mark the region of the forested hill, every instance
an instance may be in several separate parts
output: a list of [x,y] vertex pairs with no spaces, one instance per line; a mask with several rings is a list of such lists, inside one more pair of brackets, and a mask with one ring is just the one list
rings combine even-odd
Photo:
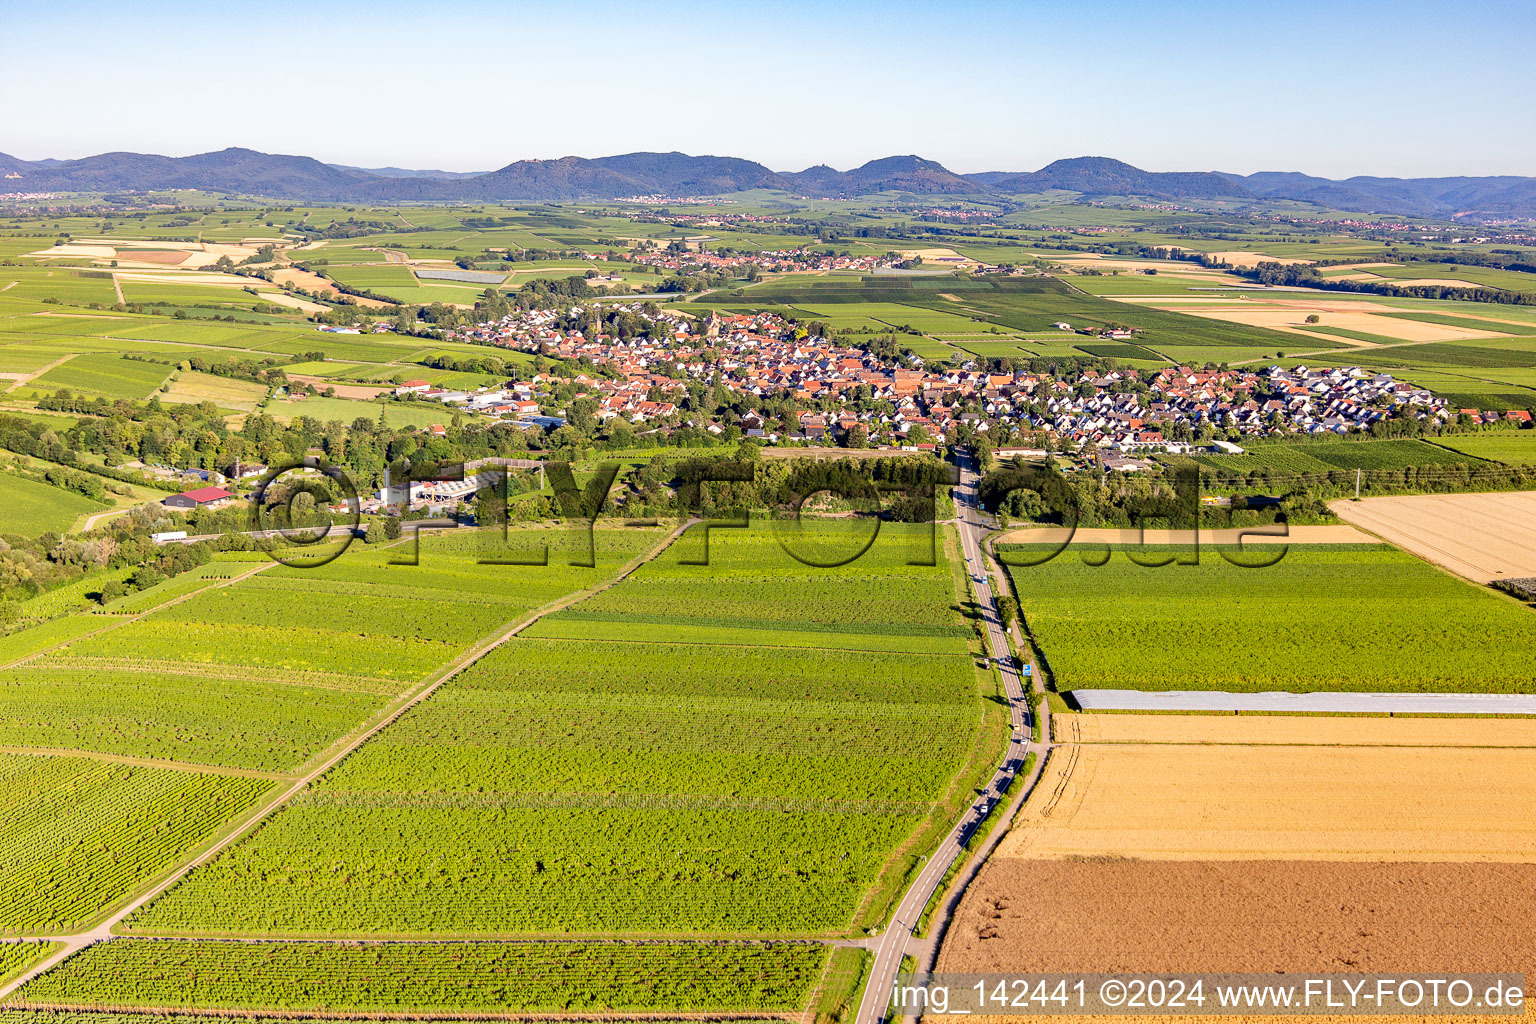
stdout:
[[780,172],[743,158],[643,152],[593,159],[578,157],[518,161],[486,173],[419,172],[395,167],[373,170],[323,163],[312,158],[233,148],[183,158],[117,151],[79,159],[27,161],[0,153],[0,192],[99,192],[191,189],[283,199],[326,202],[549,201],[655,195],[678,197],[727,194],[764,189],[811,197],[830,198],[890,194],[1000,196],[1066,192],[1085,198],[1140,197],[1163,200],[1296,201],[1357,213],[1467,219],[1536,218],[1536,177],[1506,176],[1429,178],[1355,177],[1338,181],[1297,172],[1261,172],[1245,175],[1208,171],[1152,172],[1106,156],[1059,159],[1036,171],[958,174],[936,162],[914,155],[886,157],[843,172],[822,164],[797,172]]

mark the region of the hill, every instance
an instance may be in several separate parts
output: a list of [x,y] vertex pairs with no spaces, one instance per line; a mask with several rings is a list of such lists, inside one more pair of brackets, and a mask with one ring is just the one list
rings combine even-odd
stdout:
[[766,189],[819,198],[845,198],[892,192],[920,195],[1023,195],[1062,190],[1085,198],[1134,197],[1162,200],[1219,200],[1241,203],[1287,200],[1358,213],[1450,219],[1536,218],[1536,177],[1504,176],[1423,178],[1360,176],[1337,180],[1296,172],[1265,171],[1247,175],[1207,171],[1151,172],[1110,157],[1089,156],[1058,160],[1032,172],[993,171],[962,175],[918,155],[887,156],[846,171],[819,164],[797,172],[778,172],[750,159],[641,151],[596,159],[579,157],[517,161],[485,174],[387,167],[371,169],[323,163],[308,157],[232,148],[183,158],[117,151],[73,160],[23,160],[0,152],[0,190],[22,192],[102,192],[195,189],[228,194],[323,202],[410,202],[565,201],[581,198],[612,199],[637,195],[700,196]]
[[1030,193],[1057,190],[1073,191],[1089,196],[1145,196],[1157,198],[1254,198],[1254,194],[1241,184],[1215,172],[1148,172],[1118,160],[1104,157],[1079,157],[1055,161],[1036,172],[1013,175],[988,175],[991,187],[1003,192]]

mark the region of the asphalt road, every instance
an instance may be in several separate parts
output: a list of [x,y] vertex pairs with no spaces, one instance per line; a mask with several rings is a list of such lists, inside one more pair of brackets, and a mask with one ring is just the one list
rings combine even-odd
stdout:
[[1012,733],[1004,759],[986,786],[933,853],[896,908],[890,924],[874,945],[875,961],[854,1024],[879,1024],[889,1007],[893,985],[920,915],[955,859],[965,851],[961,844],[992,810],[999,813],[1008,796],[1002,786],[1018,773],[1007,769],[1010,764],[1021,768],[1029,746],[1031,724],[1025,696],[1025,683],[1014,663],[997,609],[981,541],[990,526],[989,518],[980,508],[977,473],[968,456],[961,463],[961,481],[956,493],[959,531],[968,575],[985,623],[988,648],[997,665],[1009,701]]

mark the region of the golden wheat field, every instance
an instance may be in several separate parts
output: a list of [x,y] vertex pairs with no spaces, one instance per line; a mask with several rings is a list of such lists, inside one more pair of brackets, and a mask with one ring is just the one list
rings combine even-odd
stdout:
[[1536,861],[1536,755],[1523,748],[1433,748],[1260,745],[1068,744],[1054,750],[1041,781],[996,853],[1003,858],[1124,857],[1150,859],[1267,859],[1442,861]]
[[1054,717],[1056,739],[1067,742],[1126,744],[1193,744],[1452,747],[1536,747],[1536,720],[1525,718],[1504,719],[1365,717],[1282,715],[1208,715],[1073,714]]

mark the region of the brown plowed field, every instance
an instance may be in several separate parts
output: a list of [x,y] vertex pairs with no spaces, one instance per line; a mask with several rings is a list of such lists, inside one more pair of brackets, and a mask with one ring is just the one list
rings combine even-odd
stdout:
[[974,887],[986,897],[967,900],[953,923],[939,959],[939,970],[959,972],[1134,971],[1363,973],[1401,971],[1521,972],[1536,979],[1536,865],[1271,861],[1020,860],[1004,858],[987,865]]
[[[1058,742],[1033,794],[967,891],[941,943],[936,966],[940,972],[1521,973],[1536,977],[1536,759],[1530,746],[1536,724],[1523,720],[1409,719],[1277,716],[1061,715],[1056,718]],[[1480,1018],[1444,1015],[1372,1019],[1397,1022],[1469,1022]],[[982,1017],[1015,1024],[1048,1018]],[[1139,1021],[1188,1021],[1190,1017],[1156,1016]],[[1292,1017],[1314,1024],[1346,1017]]]

